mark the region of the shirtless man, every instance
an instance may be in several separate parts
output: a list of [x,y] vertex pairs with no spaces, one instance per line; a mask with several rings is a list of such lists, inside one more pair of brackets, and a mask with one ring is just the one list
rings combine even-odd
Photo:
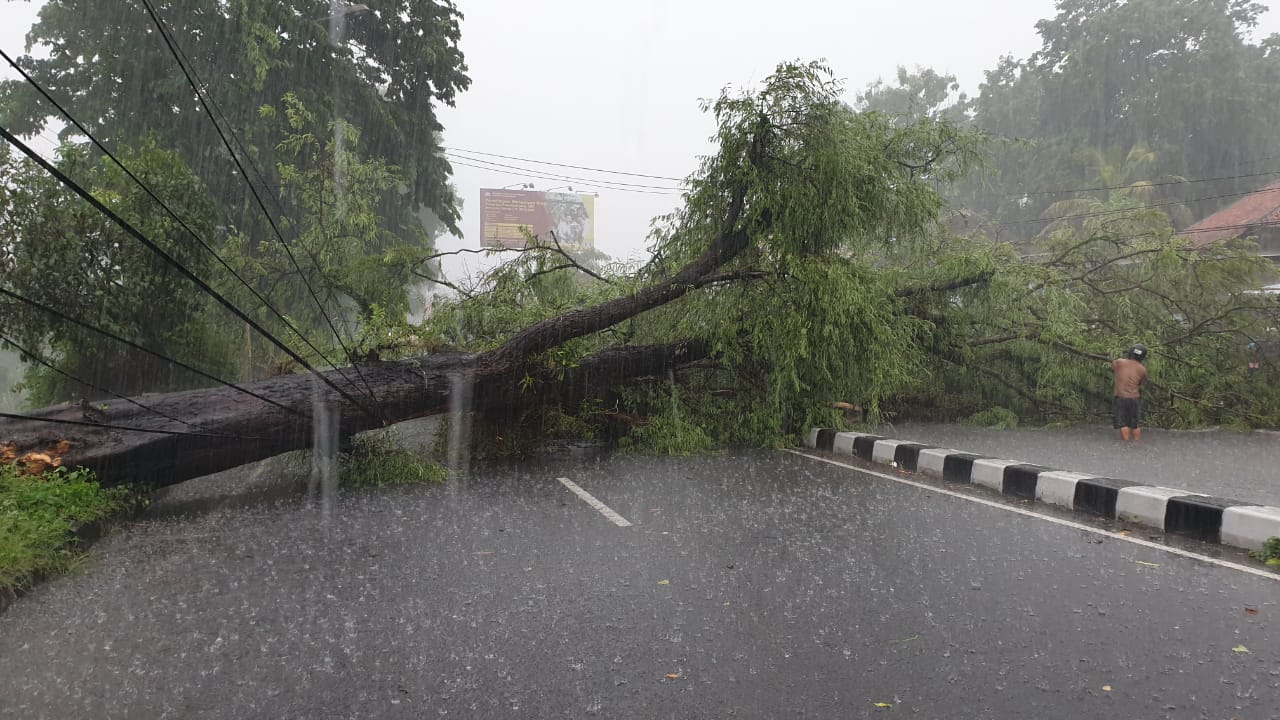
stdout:
[[1135,344],[1129,351],[1127,358],[1119,358],[1112,361],[1112,367],[1115,379],[1115,395],[1113,407],[1113,426],[1120,430],[1122,441],[1140,441],[1142,432],[1139,424],[1140,408],[1140,387],[1149,374],[1143,363],[1148,353],[1147,348],[1141,344]]

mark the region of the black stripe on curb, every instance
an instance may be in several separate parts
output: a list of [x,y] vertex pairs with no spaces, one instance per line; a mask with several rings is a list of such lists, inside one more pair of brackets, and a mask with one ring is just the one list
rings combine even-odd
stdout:
[[1108,478],[1087,478],[1077,481],[1073,501],[1073,510],[1110,518],[1115,518],[1118,495],[1119,490],[1128,487],[1145,486],[1145,484],[1131,481]]
[[867,435],[860,435],[854,439],[853,450],[854,455],[868,461],[872,461],[875,441],[886,439],[879,436]]
[[968,453],[952,453],[945,456],[943,466],[943,480],[947,482],[966,483],[971,483],[973,463],[976,459],[981,459],[986,456]]
[[894,457],[894,462],[902,469],[912,472],[917,472],[919,454],[921,450],[933,447],[928,445],[917,443],[904,443],[896,446]]
[[[1223,543],[1223,522],[1230,520],[1229,544],[1247,549],[1259,548],[1269,536],[1280,536],[1280,508],[1218,497],[1191,495],[1177,489],[1170,498],[1166,487],[1145,497],[1143,503],[1164,498],[1164,517],[1135,517],[1139,524],[1154,526],[1165,532],[1185,535],[1216,543]],[[1151,487],[1145,483],[1119,479],[1082,476],[1075,481],[1071,507],[1074,511],[1116,519],[1120,491],[1129,488]],[[1041,474],[1054,469],[1029,463],[1001,463],[1000,494],[1035,501]],[[942,450],[941,454],[943,480],[952,483],[972,483],[975,460],[996,459],[986,455]],[[926,444],[894,440],[894,462],[908,472],[919,472],[919,452],[938,449]],[[875,461],[875,443],[889,439],[882,436],[853,434],[851,455],[871,462]],[[820,450],[833,451],[836,430],[825,428],[812,428],[804,443],[811,437]],[[1060,482],[1054,481],[1052,504],[1060,504],[1064,499],[1057,495],[1063,488]],[[1231,508],[1260,508],[1260,511],[1240,511],[1228,517],[1224,511]]]
[[1168,498],[1163,528],[1167,532],[1188,535],[1204,541],[1219,543],[1222,523],[1223,511],[1227,508],[1254,504],[1230,499],[1208,496],[1192,496],[1188,495]]
[[816,449],[820,451],[831,452],[834,450],[834,440],[837,433],[836,429],[826,428],[818,430],[816,445]]
[[1052,470],[1049,468],[1031,464],[1016,464],[1004,467],[1002,485],[1002,493],[1010,496],[1034,500],[1036,495],[1036,490],[1039,473]]

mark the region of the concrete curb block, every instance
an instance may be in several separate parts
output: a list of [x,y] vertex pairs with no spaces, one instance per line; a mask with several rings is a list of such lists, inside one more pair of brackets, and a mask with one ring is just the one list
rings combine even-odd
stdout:
[[1268,538],[1280,536],[1280,508],[1124,480],[1050,468],[1024,462],[995,458],[864,433],[842,432],[828,428],[813,428],[805,439],[806,448],[852,456],[950,482],[978,484],[1006,495],[1041,502],[1081,513],[1134,522],[1168,532],[1250,550],[1260,549]]

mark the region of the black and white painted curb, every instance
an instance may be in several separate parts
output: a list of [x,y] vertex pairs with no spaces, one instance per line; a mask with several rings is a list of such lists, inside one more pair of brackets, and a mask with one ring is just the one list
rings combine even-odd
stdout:
[[807,448],[853,456],[951,482],[979,484],[1009,496],[1042,502],[1079,512],[1143,524],[1168,532],[1192,536],[1199,539],[1252,550],[1259,549],[1269,537],[1280,536],[1280,508],[1123,480],[1053,469],[1033,464],[995,458],[869,434],[814,427],[805,439]]

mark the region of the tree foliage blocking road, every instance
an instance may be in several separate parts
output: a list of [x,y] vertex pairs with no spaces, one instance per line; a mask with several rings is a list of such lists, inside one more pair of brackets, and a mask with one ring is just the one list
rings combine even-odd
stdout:
[[[497,274],[487,292],[461,299],[422,329],[428,343],[457,348],[406,361],[371,363],[360,368],[376,397],[375,414],[345,398],[328,398],[345,433],[460,407],[479,412],[482,428],[521,427],[534,414],[635,406],[662,428],[677,429],[707,413],[730,406],[740,421],[726,426],[727,441],[779,442],[803,423],[831,419],[831,395],[884,396],[916,379],[925,359],[919,343],[927,324],[900,312],[898,256],[916,258],[915,270],[942,268],[982,271],[980,257],[927,256],[917,245],[936,235],[941,199],[936,188],[964,172],[976,158],[978,139],[943,121],[926,120],[901,128],[885,115],[856,112],[841,101],[841,89],[822,65],[785,64],[754,94],[724,94],[706,108],[718,121],[718,149],[693,178],[684,208],[663,221],[654,235],[654,259],[631,275],[570,285],[568,293],[538,295],[536,289],[580,268]],[[196,422],[206,434],[159,435],[77,426],[56,433],[72,445],[63,462],[91,466],[105,480],[137,477],[169,483],[309,444],[312,435],[314,381],[301,375],[266,380],[252,388],[277,404],[248,401],[229,388],[148,397],[146,406]],[[18,454],[47,445],[50,426],[28,420],[4,423]],[[172,428],[172,421],[148,416],[147,409],[110,401],[104,415],[116,424],[146,421],[149,428]],[[700,389],[697,395],[675,393],[669,385],[692,383]],[[667,412],[654,414],[646,399],[660,396]],[[72,409],[50,409],[45,418],[73,418]],[[486,312],[485,304],[514,307],[506,316]],[[668,388],[643,381],[667,379]]]
[[[979,410],[999,406],[1046,419],[1085,417],[1106,401],[1106,360],[1135,338],[1152,346],[1156,409],[1177,422],[1204,423],[1224,417],[1271,423],[1276,411],[1265,386],[1250,395],[1230,364],[1237,337],[1262,336],[1276,324],[1274,302],[1247,289],[1264,280],[1269,266],[1243,247],[1192,248],[1173,234],[1167,215],[1119,196],[1081,222],[1065,223],[1043,238],[1045,254],[1023,259],[1007,243],[950,234],[939,220],[944,203],[939,191],[978,161],[982,138],[943,118],[922,117],[909,124],[882,113],[857,111],[842,102],[842,88],[820,64],[785,64],[754,94],[724,94],[706,107],[718,121],[718,149],[692,178],[684,207],[656,223],[650,261],[636,268],[591,266],[561,252],[554,238],[542,238],[453,299],[441,301],[434,316],[419,328],[387,321],[383,361],[361,363],[359,374],[376,401],[356,404],[362,386],[334,372],[328,378],[354,395],[338,399],[307,375],[286,375],[248,386],[271,405],[227,387],[145,397],[145,407],[109,401],[101,418],[112,424],[181,432],[163,435],[81,426],[57,428],[35,421],[2,422],[15,454],[48,450],[50,442],[71,441],[63,463],[89,466],[107,483],[128,479],[170,483],[310,444],[318,397],[338,416],[343,435],[414,417],[449,412],[472,418],[470,439],[478,447],[516,450],[553,432],[580,435],[631,429],[631,441],[671,453],[727,444],[771,445],[788,442],[806,426],[836,422],[832,400],[856,400],[872,418],[913,408]],[[43,410],[47,419],[80,420],[79,407]],[[201,435],[168,417],[199,425]]]

